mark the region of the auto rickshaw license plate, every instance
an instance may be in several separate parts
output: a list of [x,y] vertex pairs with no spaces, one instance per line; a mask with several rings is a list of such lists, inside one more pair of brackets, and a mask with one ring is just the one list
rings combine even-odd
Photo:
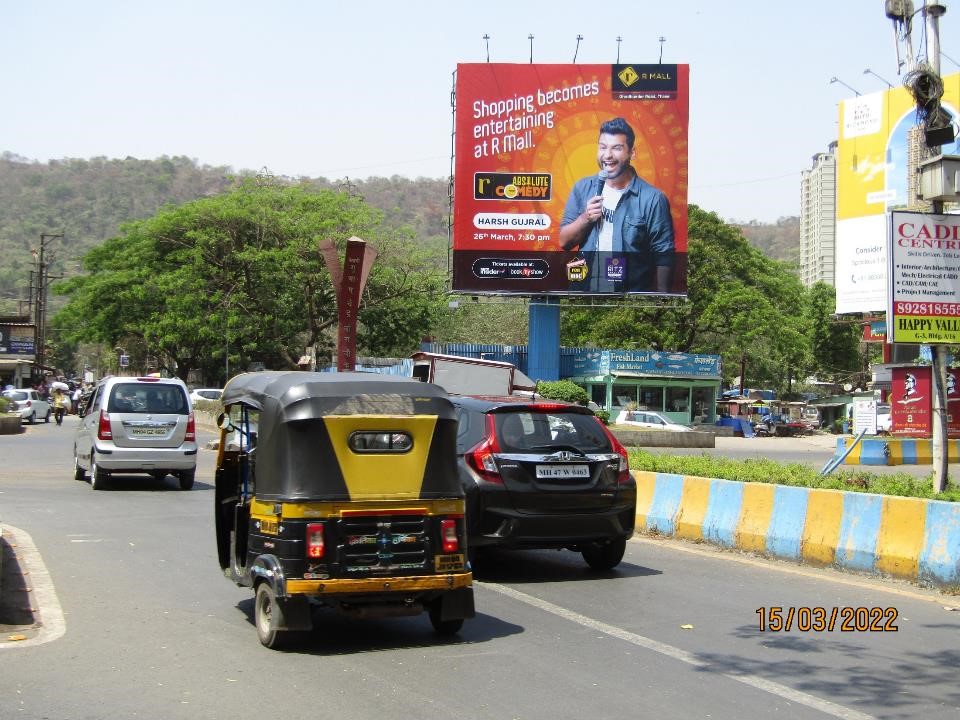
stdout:
[[435,555],[435,570],[438,572],[443,572],[460,571],[464,569],[464,554],[454,554],[450,555]]
[[536,477],[539,479],[558,479],[581,478],[590,478],[589,466],[580,464],[579,465],[537,465],[536,470]]

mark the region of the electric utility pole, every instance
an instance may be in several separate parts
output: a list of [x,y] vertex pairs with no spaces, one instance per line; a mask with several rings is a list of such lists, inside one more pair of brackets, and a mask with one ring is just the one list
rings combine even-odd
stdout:
[[37,261],[34,313],[35,333],[35,366],[39,369],[41,376],[46,360],[45,349],[46,341],[46,304],[49,278],[46,251],[49,244],[53,239],[64,238],[63,234],[41,234],[39,251],[32,252]]

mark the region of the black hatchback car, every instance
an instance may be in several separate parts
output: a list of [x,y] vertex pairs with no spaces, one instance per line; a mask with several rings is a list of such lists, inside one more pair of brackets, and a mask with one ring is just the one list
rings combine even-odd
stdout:
[[492,547],[523,549],[565,548],[581,553],[592,569],[608,570],[618,565],[624,555],[626,540],[634,533],[637,489],[629,468],[626,450],[588,408],[572,404],[516,398],[490,398],[450,396],[459,414],[457,445],[460,477],[466,492],[468,543],[471,553]]

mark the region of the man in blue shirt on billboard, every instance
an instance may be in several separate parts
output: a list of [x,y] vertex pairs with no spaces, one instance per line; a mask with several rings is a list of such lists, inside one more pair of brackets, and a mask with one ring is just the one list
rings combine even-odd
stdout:
[[[635,132],[623,118],[614,118],[603,123],[600,128],[597,159],[600,170],[597,176],[584,177],[575,184],[566,205],[559,234],[561,247],[566,250],[579,249],[582,259],[569,264],[570,289],[595,293],[649,292],[670,293],[675,249],[673,224],[668,200],[663,192],[640,178],[630,163],[634,153]],[[576,280],[577,271],[587,271],[584,280]]]

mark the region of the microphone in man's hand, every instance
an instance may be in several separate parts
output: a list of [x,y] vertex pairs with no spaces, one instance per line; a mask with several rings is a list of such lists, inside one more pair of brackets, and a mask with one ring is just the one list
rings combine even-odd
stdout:
[[598,179],[597,186],[597,190],[596,194],[601,195],[603,191],[608,175],[607,171],[605,169],[601,169],[598,173],[597,177]]
[[[596,195],[602,195],[605,183],[608,177],[608,173],[605,169],[601,169],[598,173],[597,178],[597,188]],[[603,218],[603,214],[602,211],[600,215],[597,219],[598,227],[602,226]]]

